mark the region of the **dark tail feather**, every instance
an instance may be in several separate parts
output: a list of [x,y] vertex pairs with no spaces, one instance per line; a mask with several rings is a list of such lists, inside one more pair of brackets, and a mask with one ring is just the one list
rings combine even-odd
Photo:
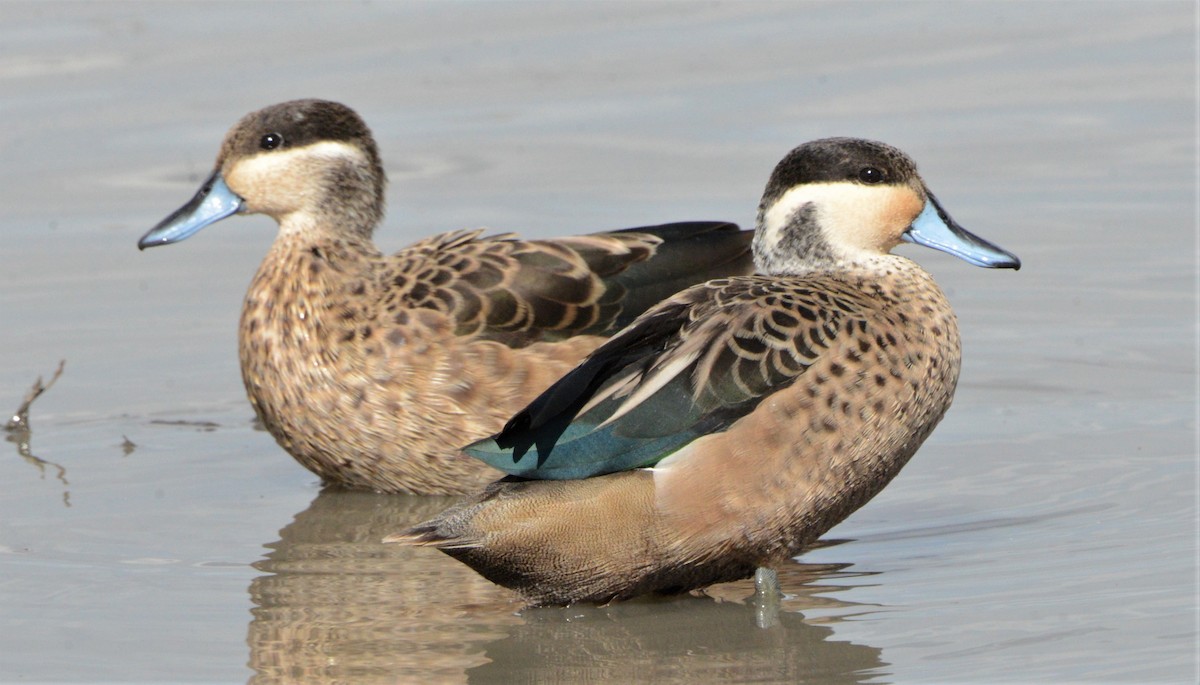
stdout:
[[633,232],[653,235],[663,240],[650,258],[606,279],[625,290],[621,313],[615,323],[615,328],[622,328],[655,304],[690,286],[716,278],[752,274],[754,270],[751,243],[754,231],[741,229],[735,223],[703,221],[699,222],[681,222],[627,229],[615,233]]

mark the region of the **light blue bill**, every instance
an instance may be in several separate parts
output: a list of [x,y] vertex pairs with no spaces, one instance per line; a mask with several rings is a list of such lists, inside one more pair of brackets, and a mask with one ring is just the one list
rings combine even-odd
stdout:
[[205,182],[195,196],[187,203],[178,209],[144,235],[138,242],[139,249],[173,243],[186,239],[203,228],[240,211],[244,203],[243,199],[231,191],[224,181],[219,170],[215,170]]
[[1015,255],[969,232],[954,221],[944,210],[932,194],[928,194],[928,198],[924,209],[901,236],[902,240],[952,254],[974,265],[989,268],[1008,268],[1019,269],[1021,265],[1020,259]]

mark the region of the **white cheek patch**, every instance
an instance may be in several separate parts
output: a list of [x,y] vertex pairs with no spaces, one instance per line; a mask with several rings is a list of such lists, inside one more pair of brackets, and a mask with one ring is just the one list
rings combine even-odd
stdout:
[[794,215],[806,205],[813,203],[820,205],[823,193],[822,188],[829,184],[806,184],[794,187],[787,191],[767,209],[764,215],[762,228],[765,233],[764,237],[768,243],[774,245],[780,243],[782,230],[790,223]]
[[277,151],[265,151],[238,161],[229,174],[249,179],[270,177],[288,173],[292,170],[303,169],[312,165],[326,166],[338,160],[343,160],[359,164],[369,163],[366,156],[359,147],[340,141],[321,141],[309,145]]
[[830,247],[847,256],[856,255],[863,252],[877,253],[889,250],[915,215],[906,218],[903,211],[897,212],[898,207],[912,206],[919,210],[923,204],[910,187],[903,185],[865,185],[849,182],[806,183],[788,190],[764,213],[763,227],[768,244],[779,244],[783,232],[795,214],[808,204],[815,206],[816,218],[826,242]]
[[245,201],[246,211],[250,213],[264,213],[277,218],[310,209],[307,204],[324,195],[318,185],[326,179],[323,170],[347,164],[361,167],[370,164],[366,154],[359,148],[348,143],[336,141],[321,141],[306,146],[274,151],[266,151],[236,160],[225,173],[226,185]]

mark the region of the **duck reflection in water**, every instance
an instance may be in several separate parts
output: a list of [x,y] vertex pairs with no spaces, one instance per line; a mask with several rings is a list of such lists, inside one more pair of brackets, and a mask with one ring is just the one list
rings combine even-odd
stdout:
[[[834,631],[839,616],[870,610],[839,599],[864,573],[852,573],[840,564],[784,564],[779,571],[789,591],[769,628],[756,631],[760,607],[747,599],[755,593],[750,581],[713,586],[706,595],[665,602],[649,598],[599,607],[522,609],[510,593],[446,557],[378,542],[387,532],[433,516],[452,502],[449,498],[389,496],[329,489],[323,492],[285,528],[256,568],[262,572],[249,586],[253,617],[248,632],[253,683],[336,681],[363,683],[426,682],[580,682],[606,675],[618,682],[640,682],[687,683],[719,681],[800,682],[819,676],[823,683],[858,683],[876,680],[886,666],[877,648],[837,640]],[[809,610],[827,617],[819,625],[804,618]]]

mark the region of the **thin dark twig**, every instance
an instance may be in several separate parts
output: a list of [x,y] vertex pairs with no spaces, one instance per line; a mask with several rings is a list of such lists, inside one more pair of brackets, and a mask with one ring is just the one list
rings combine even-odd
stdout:
[[7,422],[5,428],[10,432],[29,431],[29,411],[32,403],[55,383],[62,374],[65,364],[65,359],[60,361],[57,369],[48,383],[43,384],[42,377],[38,376],[35,382],[16,411]]
[[[7,441],[15,443],[19,455],[27,461],[35,465],[44,479],[47,466],[53,468],[57,479],[65,487],[70,485],[66,477],[66,469],[62,465],[43,459],[32,454],[31,445],[32,433],[29,417],[29,411],[33,402],[54,384],[62,374],[66,360],[62,360],[48,383],[43,383],[41,376],[39,376],[5,426]],[[63,502],[66,507],[71,507],[69,489],[63,489]]]

